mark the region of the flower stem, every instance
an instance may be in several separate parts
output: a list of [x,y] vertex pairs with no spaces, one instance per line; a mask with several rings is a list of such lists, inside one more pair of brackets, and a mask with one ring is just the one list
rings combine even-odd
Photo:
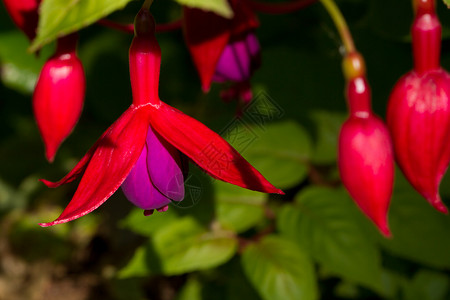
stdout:
[[294,12],[302,9],[318,1],[319,0],[295,0],[287,2],[279,3],[275,3],[261,2],[253,0],[244,0],[253,10],[269,14],[284,14]]
[[337,29],[342,41],[345,48],[346,53],[350,53],[355,52],[355,48],[352,36],[350,32],[346,22],[342,14],[337,6],[333,0],[320,0],[332,19]]
[[142,8],[144,8],[148,10],[149,10],[151,5],[152,5],[153,1],[154,0],[145,0],[144,5],[143,3]]

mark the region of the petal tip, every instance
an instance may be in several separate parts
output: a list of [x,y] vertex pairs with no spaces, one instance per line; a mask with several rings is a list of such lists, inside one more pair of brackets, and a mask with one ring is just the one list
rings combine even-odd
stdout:
[[54,188],[59,186],[58,183],[46,180],[47,179],[39,179],[39,181],[40,181],[46,185],[46,186],[50,188]]

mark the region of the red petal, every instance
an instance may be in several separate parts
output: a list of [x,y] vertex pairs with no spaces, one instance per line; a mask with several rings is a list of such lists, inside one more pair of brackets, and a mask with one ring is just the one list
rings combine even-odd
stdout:
[[[85,215],[97,208],[107,200],[121,185],[135,164],[143,148],[148,128],[148,110],[146,106],[136,107],[132,106],[115,122],[97,142],[84,158],[81,168],[88,162],[86,170],[74,195],[71,201],[63,212],[55,221],[48,223],[41,223],[40,226],[49,226],[70,221]],[[89,152],[93,152],[90,159],[88,158]],[[77,171],[81,169],[76,167]]]
[[177,148],[213,177],[248,189],[269,193],[273,193],[284,194],[281,190],[276,188],[270,183],[252,166],[227,142],[217,134],[198,121],[188,116],[165,103],[161,102],[160,106],[151,107],[152,112],[150,118],[151,124],[156,131],[170,143]]
[[210,87],[213,75],[214,75],[217,63],[225,47],[229,40],[230,36],[231,21],[210,12],[206,12],[199,9],[194,9],[185,7],[183,13],[185,39],[195,65],[199,74],[201,81],[203,90],[208,91]]

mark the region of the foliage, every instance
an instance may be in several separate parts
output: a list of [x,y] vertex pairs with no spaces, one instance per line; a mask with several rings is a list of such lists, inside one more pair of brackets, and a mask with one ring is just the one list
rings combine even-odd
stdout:
[[[167,102],[203,122],[226,138],[251,163],[275,185],[287,193],[283,196],[269,196],[211,180],[192,165],[186,183],[186,200],[146,218],[139,209],[132,208],[120,191],[94,213],[67,224],[44,229],[36,225],[58,215],[74,193],[73,184],[51,191],[38,182],[38,178],[55,179],[64,175],[130,103],[127,52],[131,39],[129,35],[93,24],[102,17],[131,23],[141,1],[73,1],[45,0],[41,8],[42,19],[36,39],[30,45],[23,34],[14,27],[4,8],[0,6],[0,219],[1,232],[0,239],[0,286],[0,299],[56,299],[55,294],[67,294],[69,299],[268,299],[369,299],[444,300],[450,298],[450,217],[437,212],[411,188],[398,169],[389,217],[393,239],[384,239],[357,208],[340,184],[336,163],[337,134],[346,114],[337,37],[329,18],[318,3],[297,12],[280,16],[261,14],[258,34],[262,47],[262,65],[252,79],[255,97],[239,119],[235,117],[235,104],[220,102],[218,84],[207,94],[203,93],[179,31],[158,34],[163,54],[160,93]],[[30,97],[41,66],[53,51],[55,37],[81,29],[78,54],[85,68],[88,85],[85,108],[77,128],[62,146],[54,164],[50,166],[44,160],[43,148],[32,115]],[[388,95],[396,80],[412,67],[408,32],[412,14],[409,0],[342,0],[337,2],[347,18],[357,46],[366,59],[369,80],[373,90],[373,108],[380,115],[384,115]],[[227,17],[231,16],[226,0],[157,1],[153,4],[156,21],[169,21],[180,16],[180,4],[208,9]],[[440,0],[439,11],[444,28],[444,36],[448,38],[450,14]],[[441,185],[442,200],[450,206],[450,178],[447,174]],[[442,67],[450,69],[450,49],[445,41],[442,51]]]

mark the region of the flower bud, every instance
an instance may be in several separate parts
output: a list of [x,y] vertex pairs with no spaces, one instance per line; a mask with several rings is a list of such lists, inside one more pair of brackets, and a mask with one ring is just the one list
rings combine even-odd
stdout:
[[26,34],[30,40],[34,39],[38,22],[39,17],[38,12],[38,8],[41,0],[3,0],[3,1],[8,12],[16,26],[22,30]]
[[82,110],[85,91],[85,76],[81,62],[77,57],[75,52],[76,44],[76,36],[68,36],[58,40],[58,46],[55,55],[46,62],[41,72],[34,91],[33,100],[33,108],[38,127],[45,145],[46,156],[49,161],[52,162],[59,146],[66,137],[71,133],[79,118]]
[[392,193],[394,170],[394,162],[391,142],[388,130],[382,121],[370,111],[370,94],[369,87],[364,77],[357,77],[349,81],[347,89],[347,94],[350,110],[350,117],[342,126],[339,137],[338,156],[338,164],[342,182],[355,202],[360,208],[375,224],[385,236],[391,236],[387,221],[387,214]]
[[387,113],[387,122],[393,139],[396,159],[405,176],[414,188],[434,206],[439,212],[448,213],[447,209],[441,200],[439,193],[440,182],[449,164],[450,158],[450,108],[450,78],[449,74],[440,68],[440,49],[441,27],[435,11],[434,0],[419,0],[414,2],[416,11],[416,15],[411,29],[412,37],[414,64],[414,70],[403,76],[396,84],[390,96]]
[[447,209],[440,199],[439,192],[439,184],[446,170],[450,160],[450,78],[449,74],[443,70],[427,72],[421,76],[413,71],[402,77],[395,86],[390,96],[387,114],[387,121],[393,140],[396,155],[396,159],[404,174],[413,187],[439,211],[447,213]]

